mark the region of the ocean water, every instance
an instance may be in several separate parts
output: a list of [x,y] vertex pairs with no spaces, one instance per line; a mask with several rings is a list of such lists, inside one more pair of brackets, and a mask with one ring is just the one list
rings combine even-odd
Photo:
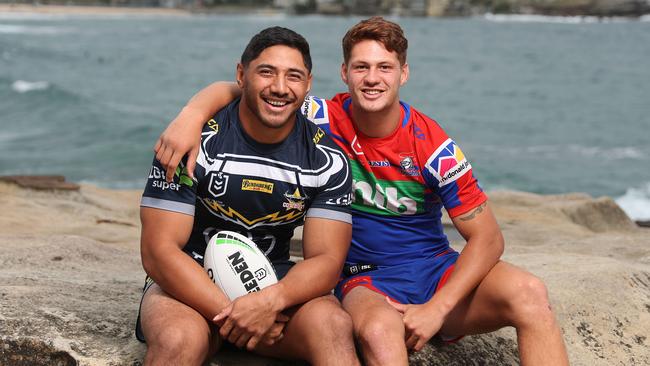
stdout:
[[[613,196],[632,218],[650,220],[650,17],[641,20],[488,15],[483,17],[458,19],[395,18],[404,28],[410,41],[409,59],[411,78],[401,93],[402,99],[436,119],[459,144],[470,160],[485,190],[512,189],[541,193],[585,192],[595,196]],[[302,33],[311,43],[314,66],[314,95],[328,97],[345,88],[338,75],[341,61],[340,41],[347,28],[361,19],[353,17],[291,16],[218,16],[124,16],[0,14],[0,174],[63,174],[71,181],[88,182],[111,188],[142,188],[148,172],[155,139],[193,93],[213,80],[233,80],[235,64],[250,37],[265,26],[282,25]]]

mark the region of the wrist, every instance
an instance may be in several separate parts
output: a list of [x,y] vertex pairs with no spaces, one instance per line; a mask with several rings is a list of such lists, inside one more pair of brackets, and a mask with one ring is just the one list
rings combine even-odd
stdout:
[[444,300],[442,297],[434,295],[426,304],[430,311],[434,312],[440,315],[441,317],[446,318],[448,314],[452,311],[455,305],[452,302]]
[[283,310],[287,307],[286,298],[284,295],[285,288],[283,283],[277,283],[261,290],[265,297],[267,297],[271,306],[271,310],[275,312],[279,312]]

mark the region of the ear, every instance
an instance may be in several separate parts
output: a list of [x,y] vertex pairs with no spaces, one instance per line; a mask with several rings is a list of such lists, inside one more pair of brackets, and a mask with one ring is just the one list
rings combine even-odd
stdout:
[[408,63],[405,63],[405,64],[401,66],[400,85],[401,86],[402,86],[408,81],[409,75],[409,67]]
[[310,73],[308,76],[307,81],[307,94],[308,96],[311,89],[313,77],[314,76]]
[[236,79],[237,85],[241,88],[242,88],[244,81],[243,83],[244,75],[244,66],[240,63],[237,64],[236,73]]
[[345,62],[341,64],[341,78],[343,82],[347,85],[348,81],[347,72],[347,66]]

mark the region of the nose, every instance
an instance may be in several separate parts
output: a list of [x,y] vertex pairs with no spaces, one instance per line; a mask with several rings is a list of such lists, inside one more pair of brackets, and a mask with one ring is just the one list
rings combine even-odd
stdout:
[[270,86],[270,91],[273,95],[281,97],[286,96],[288,93],[288,89],[285,78],[280,75],[276,76]]
[[364,82],[369,85],[374,85],[379,83],[380,82],[378,70],[376,67],[370,67],[367,72],[364,79]]

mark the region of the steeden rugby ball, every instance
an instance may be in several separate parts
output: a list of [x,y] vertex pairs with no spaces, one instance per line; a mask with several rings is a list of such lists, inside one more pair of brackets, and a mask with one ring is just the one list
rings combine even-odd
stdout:
[[248,293],[254,292],[273,284],[277,283],[277,277],[273,267],[267,258],[252,240],[238,233],[229,231],[221,231],[212,237],[207,246],[204,257],[204,268],[214,283],[220,287],[231,300]]

